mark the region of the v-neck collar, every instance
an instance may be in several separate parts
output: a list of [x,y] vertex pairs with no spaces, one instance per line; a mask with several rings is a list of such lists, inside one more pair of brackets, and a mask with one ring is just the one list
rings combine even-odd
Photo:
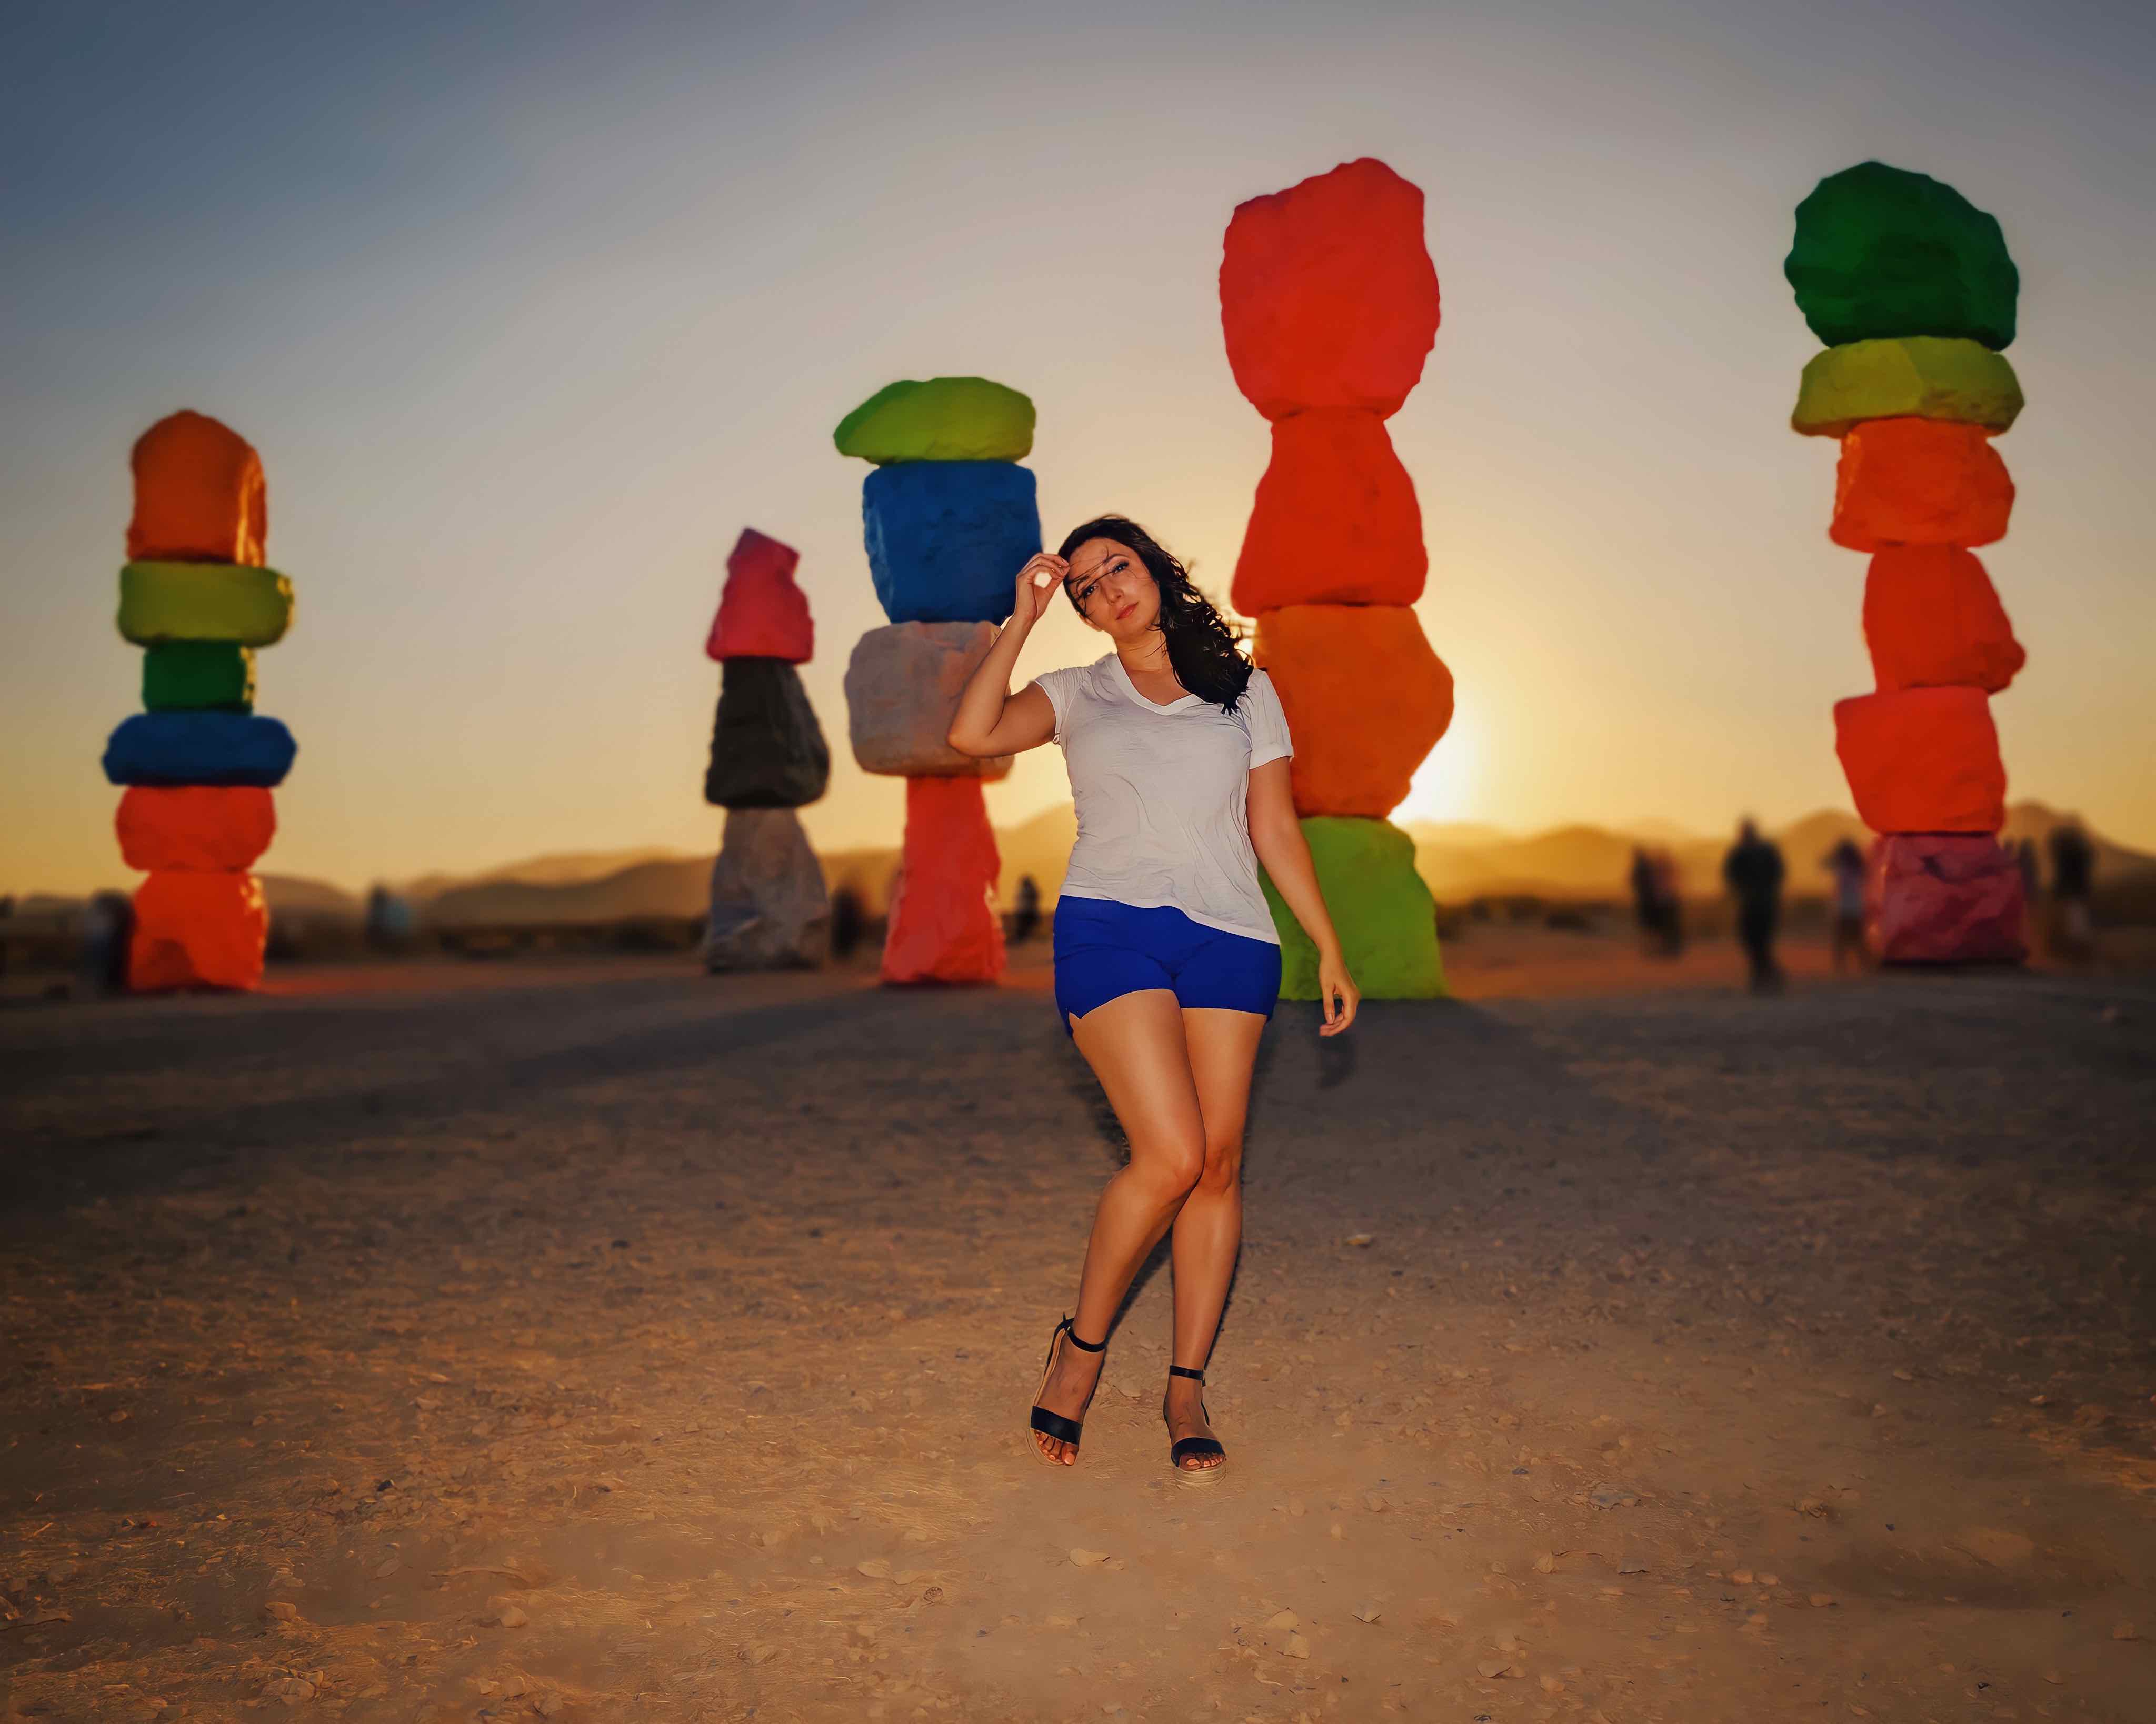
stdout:
[[1116,685],[1127,698],[1142,708],[1155,713],[1170,713],[1186,709],[1198,701],[1199,697],[1187,692],[1171,702],[1163,704],[1152,701],[1137,688],[1119,654],[1111,653],[1109,656]]

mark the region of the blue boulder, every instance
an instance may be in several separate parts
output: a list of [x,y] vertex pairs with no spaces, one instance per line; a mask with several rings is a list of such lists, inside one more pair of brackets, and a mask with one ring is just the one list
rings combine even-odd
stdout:
[[113,784],[169,787],[192,785],[275,787],[286,777],[296,753],[296,743],[284,724],[271,717],[231,711],[170,710],[141,713],[125,721],[112,733],[103,757],[104,773]]
[[1000,622],[1011,613],[1018,572],[1042,547],[1034,476],[1029,469],[1009,462],[921,460],[880,466],[865,480],[863,496],[865,538],[876,594],[892,623]]

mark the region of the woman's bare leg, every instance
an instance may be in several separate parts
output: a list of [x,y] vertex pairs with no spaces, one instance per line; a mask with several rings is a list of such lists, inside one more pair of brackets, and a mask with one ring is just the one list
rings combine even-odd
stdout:
[[[1078,1019],[1074,1031],[1077,1045],[1097,1075],[1131,1145],[1131,1162],[1109,1182],[1099,1201],[1081,1278],[1074,1321],[1078,1337],[1087,1341],[1103,1341],[1137,1270],[1170,1225],[1199,1177],[1206,1154],[1204,1123],[1184,1040],[1183,1014],[1172,991],[1150,988],[1117,997]],[[1078,1417],[1099,1375],[1101,1356],[1060,1346],[1039,1404],[1066,1417]],[[1070,1464],[1076,1450],[1037,1431],[1033,1439],[1047,1458]]]
[[[1173,1220],[1172,1247],[1174,1288],[1173,1363],[1192,1369],[1204,1368],[1222,1316],[1240,1249],[1242,1222],[1241,1155],[1253,1067],[1266,1020],[1261,1014],[1218,1008],[1192,1008],[1183,1012],[1186,1045],[1204,1131],[1204,1162],[1196,1187]],[[1172,1440],[1213,1434],[1202,1411],[1203,1386],[1188,1378],[1169,1378],[1166,1405]],[[1188,1456],[1183,1465],[1193,1470],[1220,1465],[1221,1456]]]

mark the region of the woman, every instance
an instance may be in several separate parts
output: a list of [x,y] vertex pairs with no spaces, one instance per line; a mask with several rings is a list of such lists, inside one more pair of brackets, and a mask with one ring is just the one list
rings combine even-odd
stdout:
[[[1279,942],[1258,878],[1260,863],[1317,949],[1324,1035],[1347,1029],[1358,1003],[1291,801],[1287,725],[1269,680],[1238,650],[1232,630],[1172,556],[1131,521],[1108,516],[1088,522],[1019,572],[1014,613],[967,686],[948,734],[952,747],[976,757],[1011,754],[1054,740],[1065,750],[1079,832],[1054,921],[1055,994],[1064,1025],[1096,1075],[1127,1134],[1132,1157],[1099,1200],[1075,1308],[1055,1329],[1031,1424],[1039,1453],[1051,1463],[1074,1464],[1111,1323],[1136,1271],[1164,1233],[1173,1229],[1173,1361],[1163,1406],[1173,1465],[1183,1477],[1211,1477],[1226,1457],[1211,1428],[1199,1389],[1240,1246],[1240,1151],[1253,1062],[1281,976]],[[1048,672],[1014,696],[1008,692],[1016,659],[1058,582],[1087,625],[1107,636],[1115,650],[1092,665]]]

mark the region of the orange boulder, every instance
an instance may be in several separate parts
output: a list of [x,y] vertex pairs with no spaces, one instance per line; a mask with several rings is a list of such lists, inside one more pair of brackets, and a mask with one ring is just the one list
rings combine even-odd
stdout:
[[266,547],[266,485],[259,455],[244,439],[214,418],[183,410],[155,423],[137,439],[131,455],[136,502],[126,541],[130,562],[197,562],[256,566],[264,564]]
[[1996,693],[2006,688],[2026,659],[1980,561],[1964,549],[1943,545],[1902,545],[1882,548],[1872,559],[1865,587],[1863,626],[1881,691],[1922,686],[1964,685]]
[[1428,564],[1418,503],[1412,483],[1393,449],[1381,418],[1368,411],[1333,409],[1300,413],[1272,424],[1272,459],[1260,483],[1232,587],[1233,603],[1247,616],[1287,605],[1340,604],[1399,606],[1412,603],[1423,592]]
[[880,973],[885,983],[993,983],[1003,974],[1006,956],[1001,923],[990,902],[1001,863],[978,777],[909,777],[901,875],[891,903]]
[[2005,777],[1986,695],[1978,688],[1921,687],[1845,699],[1835,706],[1837,751],[1861,817],[1876,832],[1886,834],[1943,833],[1994,834],[2004,824]]
[[1414,772],[1448,728],[1454,708],[1454,679],[1429,644],[1411,608],[1389,606],[1296,605],[1262,613],[1258,618],[1252,656],[1270,675],[1286,717],[1295,752],[1290,767],[1294,799],[1298,814],[1383,818],[1406,798]]
[[1424,193],[1380,162],[1364,157],[1238,207],[1226,232],[1219,285],[1228,355],[1238,387],[1271,420],[1315,408],[1357,408],[1389,416],[1419,381],[1440,321],[1440,285],[1424,241]]
[[129,987],[141,993],[196,988],[245,989],[257,986],[261,977],[268,926],[267,911],[259,883],[251,874],[230,872],[161,871],[151,874],[134,895],[135,921],[129,956]]
[[1862,422],[1842,438],[1830,538],[1848,549],[1869,552],[1898,544],[1980,546],[2005,536],[2015,492],[2007,470],[1981,426],[1918,418],[1895,418]]
[[273,797],[270,789],[252,786],[192,786],[171,788],[136,785],[126,790],[115,818],[117,835],[126,865],[144,871],[236,872],[250,868],[273,841],[276,826]]

